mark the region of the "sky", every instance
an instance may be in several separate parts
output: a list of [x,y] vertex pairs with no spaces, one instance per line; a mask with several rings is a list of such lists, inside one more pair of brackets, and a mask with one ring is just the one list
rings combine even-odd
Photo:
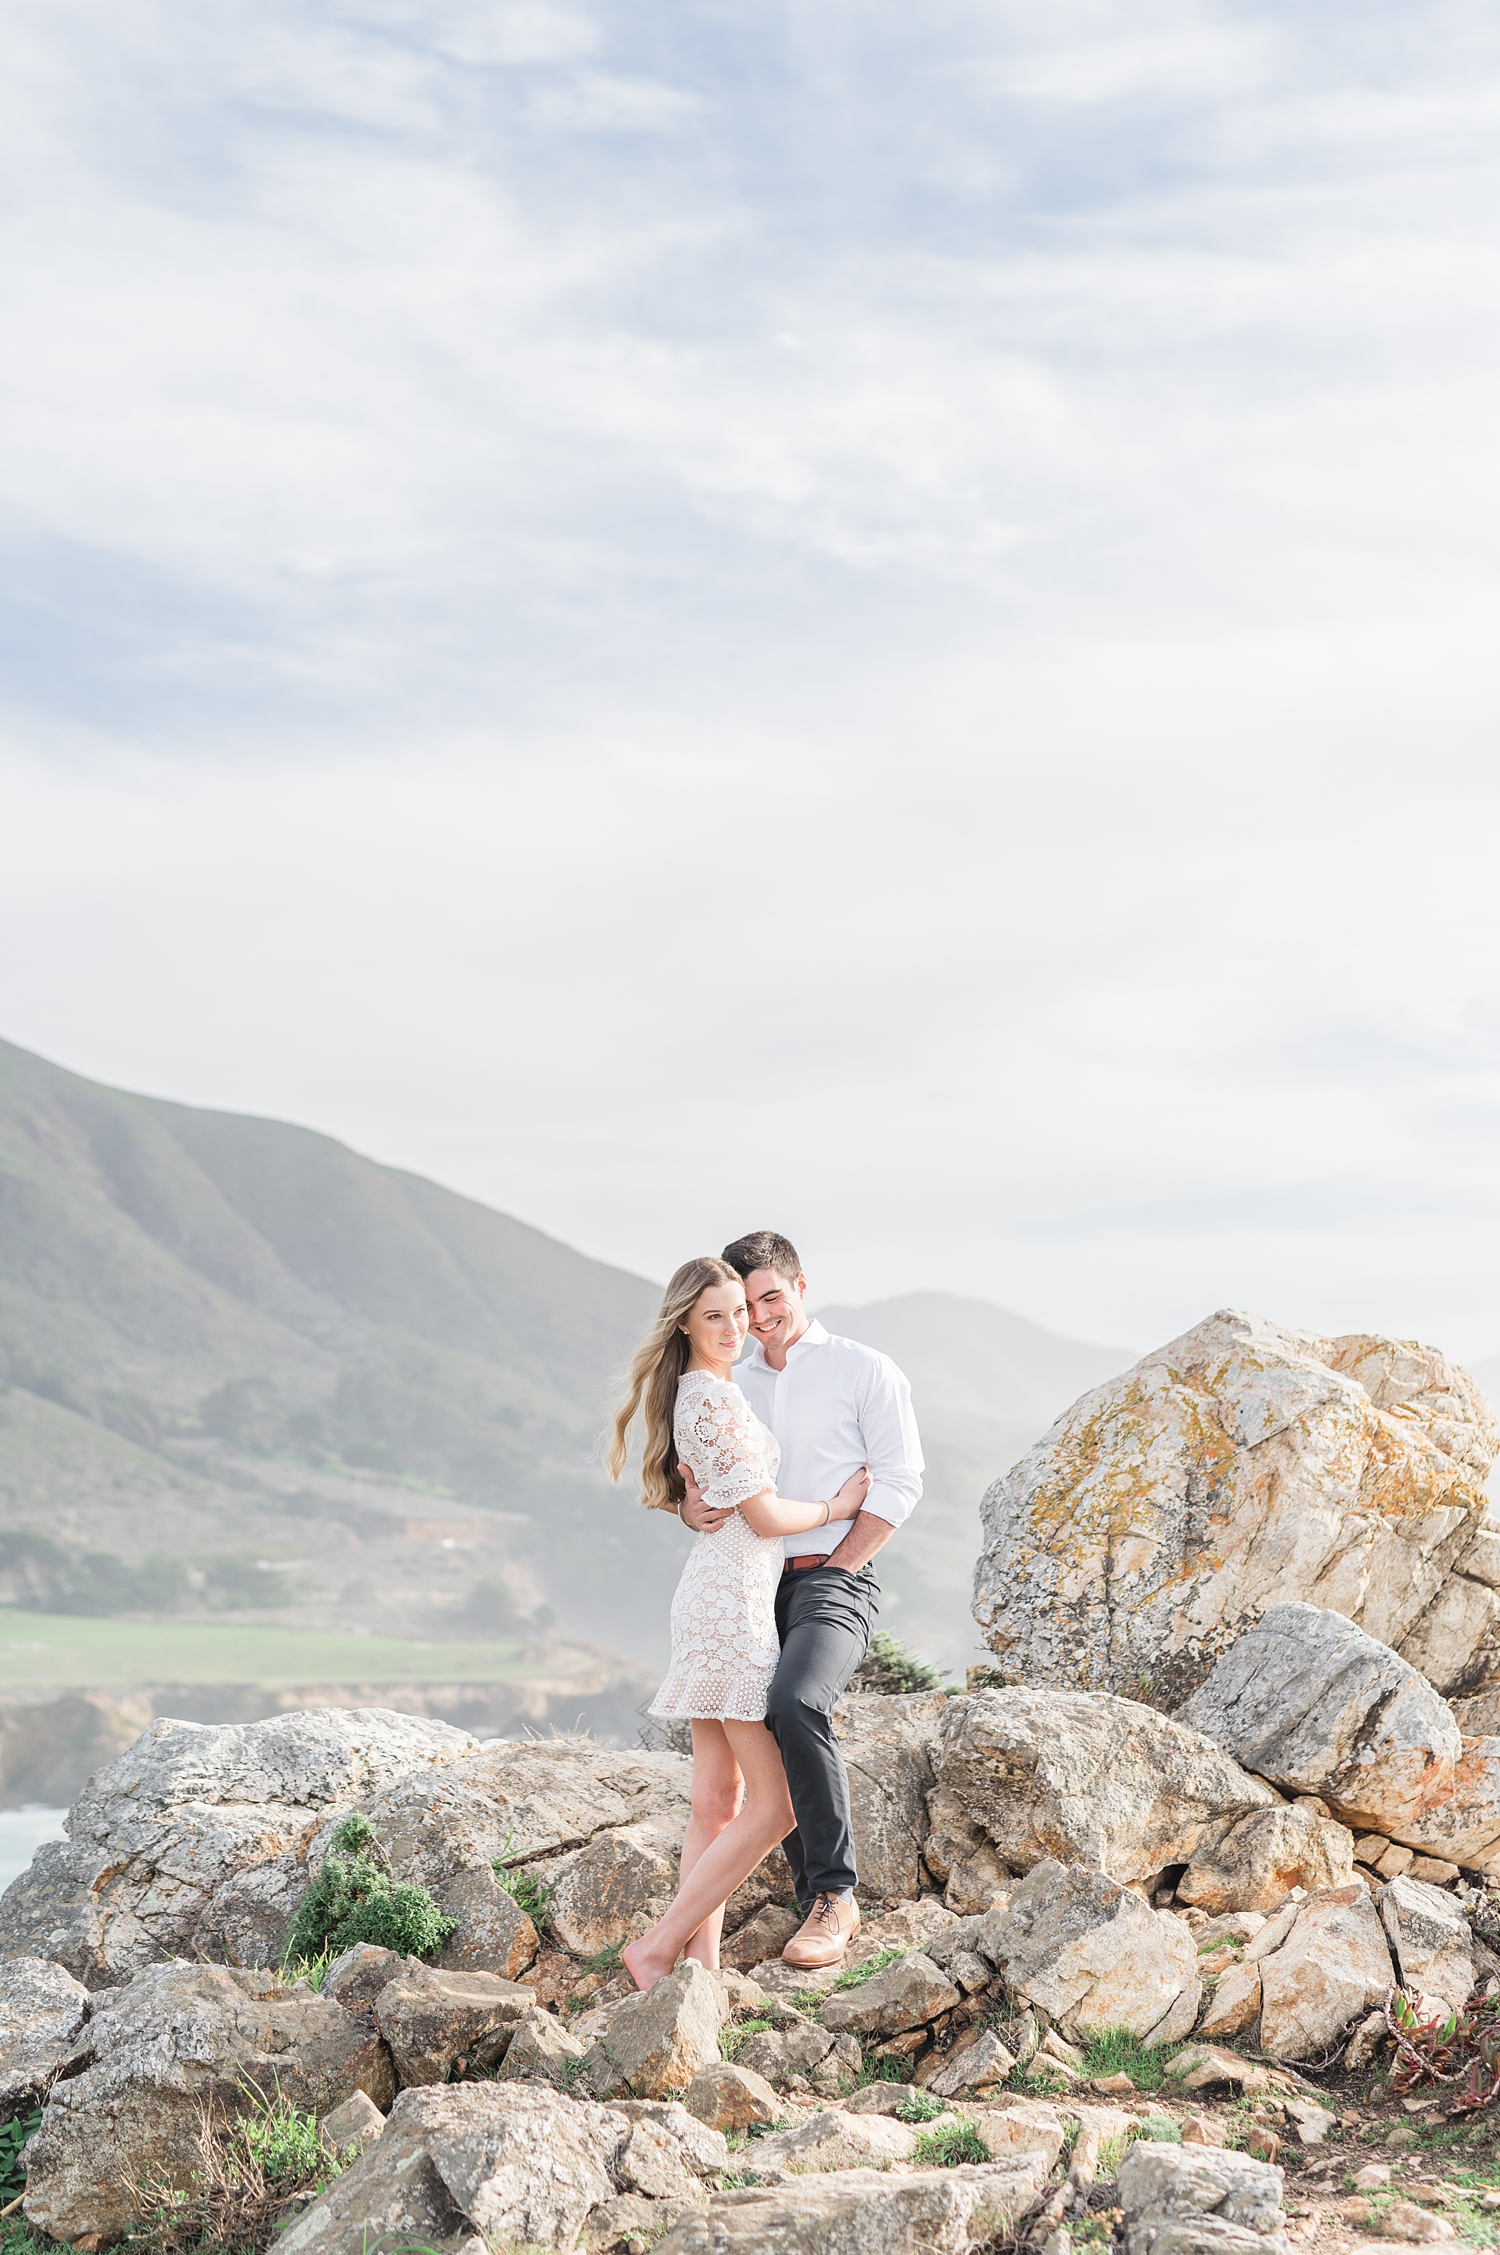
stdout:
[[653,1277],[752,1225],[787,1229],[827,1300],[937,1288],[989,1298],[1073,1335],[1144,1350],[1225,1304],[1324,1330],[1393,1329],[1474,1359],[1500,1350],[1497,579],[1500,575],[1500,16],[1480,5],[1069,0],[555,6],[521,0],[210,1],[14,0],[0,100],[6,345],[0,367],[0,1036],[116,1086],[313,1125]]

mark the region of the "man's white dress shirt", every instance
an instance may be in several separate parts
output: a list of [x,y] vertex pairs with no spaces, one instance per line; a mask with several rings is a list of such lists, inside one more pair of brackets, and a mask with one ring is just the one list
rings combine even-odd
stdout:
[[[829,1499],[865,1463],[871,1468],[872,1486],[863,1508],[899,1527],[921,1497],[924,1464],[907,1378],[887,1356],[860,1343],[831,1334],[815,1319],[788,1351],[784,1371],[771,1369],[757,1340],[732,1373],[756,1415],[780,1443],[779,1494],[810,1503]],[[843,1540],[850,1522],[835,1522],[783,1540],[787,1557],[830,1552]]]

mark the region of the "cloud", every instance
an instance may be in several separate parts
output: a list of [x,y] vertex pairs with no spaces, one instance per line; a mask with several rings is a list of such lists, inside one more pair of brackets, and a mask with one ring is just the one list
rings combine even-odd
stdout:
[[273,0],[197,14],[25,0],[0,101],[15,350],[0,377],[0,626],[16,656],[0,718],[0,1030],[80,1069],[163,1093],[307,1119],[653,1273],[759,1215],[808,1238],[831,1297],[938,1284],[1008,1300],[1065,1329],[1150,1340],[1236,1297],[1334,1328],[1377,1319],[1479,1351],[1500,1341],[1500,1309],[1471,1222],[1489,1209],[1496,290],[1500,32],[1473,10],[1063,0],[1059,6],[602,10]]

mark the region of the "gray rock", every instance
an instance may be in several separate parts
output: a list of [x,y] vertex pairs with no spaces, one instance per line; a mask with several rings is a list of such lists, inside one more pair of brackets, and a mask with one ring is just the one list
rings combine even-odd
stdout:
[[663,2233],[672,2229],[685,2215],[705,2204],[707,2196],[700,2187],[691,2200],[658,2200],[634,2193],[622,2194],[592,2209],[577,2244],[581,2255],[606,2255],[618,2250],[623,2255],[632,2247],[653,2247]]
[[1153,2046],[1185,2036],[1194,2026],[1202,1992],[1193,1939],[1187,1927],[1169,1912],[1156,1912],[1105,1873],[1047,1862],[1037,1866],[1004,1908],[987,1914],[981,1933],[982,1952],[1000,1970],[1010,1990],[1024,2002],[1040,2007],[1071,2038],[1107,2028],[1126,2028]]
[[1219,1841],[1251,1809],[1276,1805],[1276,1795],[1258,1778],[1249,1776],[1210,1739],[1140,1704],[1105,1694],[1012,1687],[948,1701],[941,1727],[941,1783],[985,1830],[1011,1872],[1025,1873],[1046,1856],[1100,1870],[1121,1881],[1149,1880],[1169,1864],[1184,1864]]
[[801,1913],[780,1903],[771,1903],[764,1906],[731,1936],[721,1952],[722,1963],[727,1967],[748,1974],[761,1963],[779,1958],[781,1951],[802,1924]]
[[833,2047],[833,2032],[798,2018],[784,2028],[759,2032],[748,2037],[735,2053],[735,2063],[772,2083],[783,2085],[791,2075],[809,2076],[826,2058]]
[[[660,2123],[647,2119],[634,2120],[616,2155],[613,2172],[624,2189],[654,2199],[692,2201],[702,2197],[696,2175],[687,2168],[680,2145]],[[729,2161],[726,2147],[724,2165]]]
[[1215,1846],[1202,1848],[1177,1883],[1177,1899],[1212,1914],[1274,1910],[1294,1887],[1310,1892],[1347,1883],[1353,1872],[1353,1837],[1348,1828],[1304,1805],[1284,1805],[1256,1810],[1239,1820]]
[[782,2169],[797,2173],[808,2171],[823,2172],[865,2167],[888,2167],[911,2160],[919,2135],[913,2127],[889,2114],[855,2114],[831,2109],[810,2116],[757,2142],[753,2165],[759,2170]]
[[1120,2168],[1118,2182],[1126,2255],[1290,2255],[1281,2205],[1283,2171],[1240,2152],[1203,2146],[1136,2143],[1131,2146]]
[[495,2066],[504,2056],[519,2023],[538,2010],[534,1991],[491,1974],[446,1972],[415,1962],[381,1991],[376,2006],[376,2023],[390,2050],[398,2081],[403,2087],[444,2083],[460,2059],[481,2072]]
[[849,1695],[837,1702],[832,1720],[849,1779],[851,1817],[861,1893],[865,1900],[910,1898],[919,1892],[922,1856],[929,1829],[927,1797],[934,1784],[938,1727],[948,1701],[941,1692],[904,1695]]
[[737,2061],[712,2063],[698,2070],[688,2090],[685,2103],[690,2112],[717,2131],[741,2133],[758,2124],[774,2123],[782,2118],[783,2103],[767,2078]]
[[699,2069],[719,2058],[718,2033],[725,2015],[723,1993],[712,1975],[690,1960],[643,1993],[628,1997],[611,2010],[606,2030],[590,2048],[586,2062],[587,2078],[598,2096],[657,2098],[688,2089]]
[[932,2096],[943,2099],[970,2097],[1002,2086],[1016,2065],[1015,2058],[991,2029],[985,2029],[973,2043],[951,2055],[946,2065],[930,2077],[925,2087]]
[[84,2071],[54,2085],[28,2154],[27,2219],[56,2238],[117,2237],[135,2218],[128,2182],[147,2177],[185,2189],[198,2162],[196,2138],[200,2104],[239,2112],[249,2085],[324,2115],[361,2089],[379,2106],[389,2103],[395,2088],[389,2054],[373,2028],[312,1991],[280,1988],[273,1979],[214,1965],[149,1967],[93,2014],[84,2035],[94,2060]]
[[1239,1760],[1285,1792],[1319,1796],[1347,1823],[1400,1838],[1431,1804],[1434,1788],[1449,1785],[1463,1748],[1451,1711],[1426,1680],[1400,1656],[1338,1613],[1298,1603],[1276,1606],[1230,1648],[1182,1711],[1180,1719],[1207,1733]]
[[895,2175],[864,2167],[717,2195],[706,2209],[686,2216],[657,2246],[657,2255],[809,2255],[950,2255],[965,2255],[968,2248],[1010,2235],[1045,2183],[1046,2166],[1038,2154],[1008,2162]]
[[652,1829],[633,1825],[603,1832],[550,1868],[549,1923],[563,1946],[577,1955],[590,1955],[634,1938],[660,1919],[677,1888],[677,1865]]
[[850,2033],[862,2036],[892,2036],[924,2026],[961,2002],[959,1991],[931,1960],[919,1951],[889,1966],[857,1986],[833,1992],[822,2005],[822,2026],[838,2034]]
[[333,1960],[325,1972],[320,1992],[357,2017],[374,2018],[376,2002],[385,1987],[419,1962],[393,1951],[368,1944],[356,1944]]
[[571,2249],[590,2211],[618,2195],[613,2166],[625,2132],[620,2116],[598,2105],[570,2100],[539,2085],[477,2083],[407,2089],[398,2096],[379,2142],[305,2211],[277,2241],[278,2255],[361,2255],[374,2247],[414,2243],[450,2255],[484,2246],[520,2245]]
[[976,1567],[974,1615],[1008,1673],[1029,1683],[1124,1692],[1146,1680],[1156,1700],[1176,1706],[1247,1626],[1275,1605],[1318,1597],[1409,1658],[1447,1692],[1489,1681],[1500,1597],[1466,1570],[1485,1511],[1484,1483],[1500,1442],[1494,1416],[1474,1381],[1435,1350],[1373,1335],[1325,1338],[1226,1309],[1081,1399],[983,1499],[984,1550]]
[[21,1957],[0,1963],[0,2123],[32,2108],[73,2049],[90,2011],[88,1991],[61,1966],[37,1958]]
[[585,2057],[585,2048],[570,2032],[560,2019],[552,2013],[538,2010],[520,2021],[505,2052],[498,2076],[503,2080],[545,2080],[561,2088],[571,2088],[577,2076],[569,2070]]
[[[954,1960],[961,1955],[970,1955],[979,1953],[979,1939],[984,1914],[975,1913],[956,1919],[954,1924],[935,1934],[924,1943],[925,1952],[942,1970],[948,1971]],[[1013,1892],[1013,1887],[1008,1887],[1007,1894]]]
[[506,1837],[500,1852],[510,1864],[539,1864],[580,1847],[604,1830],[645,1824],[657,1837],[679,1844],[690,1809],[691,1761],[677,1754],[614,1750],[594,1743],[540,1740],[500,1742],[485,1748],[455,1768],[455,1780],[482,1795],[496,1811]]
[[993,1970],[979,1953],[972,1951],[961,1951],[952,1956],[946,1969],[951,1978],[966,1996],[982,1992],[990,1986]]
[[274,1959],[307,1878],[306,1844],[364,1799],[399,1776],[442,1769],[477,1750],[476,1740],[444,1723],[376,1709],[328,1709],[282,1715],[250,1725],[201,1726],[164,1719],[154,1721],[128,1751],[96,1773],[67,1818],[68,1840],[42,1849],[0,1902],[0,1957],[27,1954],[54,1958],[92,1989],[108,1987],[143,1966],[202,1949],[253,1963]]
[[1377,1908],[1361,1881],[1323,1892],[1298,1906],[1292,1928],[1277,1948],[1260,1948],[1274,1937],[1275,1920],[1248,1947],[1246,1956],[1258,1964],[1260,1975],[1260,2048],[1268,2058],[1294,2060],[1321,2060],[1332,2051],[1352,2025],[1382,2001],[1393,1980],[1390,1952]]
[[611,2110],[630,2122],[651,2122],[670,2136],[678,2148],[683,2166],[700,2178],[714,2178],[730,2165],[730,2153],[725,2138],[679,2102],[635,2099],[611,2101]]
[[329,2154],[345,2163],[363,2154],[385,2130],[385,2117],[364,2091],[358,2091],[335,2108],[318,2123],[319,2140]]
[[1375,1898],[1387,1939],[1398,1964],[1402,1986],[1440,2001],[1451,2010],[1461,2010],[1474,1986],[1473,1933],[1456,1899],[1449,1893],[1402,1874],[1379,1889]]

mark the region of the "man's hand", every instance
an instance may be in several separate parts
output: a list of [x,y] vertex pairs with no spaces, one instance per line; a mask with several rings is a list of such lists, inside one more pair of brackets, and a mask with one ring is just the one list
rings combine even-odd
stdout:
[[684,1524],[696,1533],[717,1533],[733,1515],[730,1511],[716,1510],[704,1502],[702,1492],[691,1470],[684,1464],[679,1467],[686,1491],[686,1499],[679,1514]]
[[891,1523],[878,1515],[862,1510],[853,1520],[845,1537],[827,1559],[826,1565],[855,1573],[874,1556],[895,1531]]

